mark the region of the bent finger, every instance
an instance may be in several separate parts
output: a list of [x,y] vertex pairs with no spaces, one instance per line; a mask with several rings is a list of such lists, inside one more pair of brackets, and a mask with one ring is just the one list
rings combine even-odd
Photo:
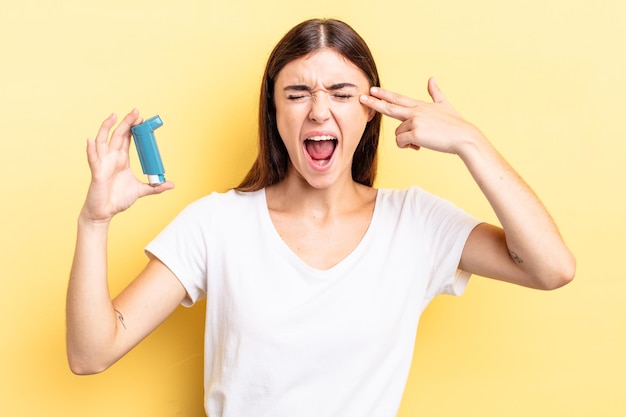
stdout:
[[109,133],[112,127],[115,123],[117,119],[117,114],[113,113],[103,121],[94,140],[95,144],[95,151],[98,155],[102,155],[107,150],[108,146],[108,141]]
[[95,140],[89,138],[88,137],[87,142],[86,150],[88,163],[90,167],[90,168],[94,166],[94,164],[98,162],[98,156],[96,146],[97,146]]
[[415,139],[411,132],[403,132],[403,133],[396,135],[396,142],[398,147],[404,149],[412,149],[417,150],[421,149],[421,146],[416,144],[413,142]]

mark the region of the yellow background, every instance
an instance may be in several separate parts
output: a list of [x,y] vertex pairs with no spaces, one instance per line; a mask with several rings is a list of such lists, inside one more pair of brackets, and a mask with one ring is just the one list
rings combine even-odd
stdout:
[[[39,0],[2,0],[0,7],[0,321],[0,416],[202,416],[202,340],[203,308],[180,309],[148,339],[104,374],[86,377],[73,376],[66,365],[64,339],[65,292],[74,243],[76,220],[89,180],[84,144],[108,114],[138,107],[146,118],[159,113],[166,124],[157,133],[168,176],[178,187],[165,195],[143,199],[113,222],[110,239],[111,289],[116,294],[145,263],[142,247],[187,203],[213,190],[225,190],[239,182],[254,157],[258,87],[265,61],[275,42],[293,25],[309,17],[336,17],[348,21],[369,43],[378,63],[384,86],[426,100],[426,79],[432,74],[456,109],[479,126],[542,197],[579,261],[576,281],[556,292],[533,291],[475,277],[463,298],[440,297],[424,312],[416,347],[416,356],[399,416],[626,416],[626,282],[624,278],[626,110],[625,2],[618,0],[528,0],[509,2],[497,0],[281,1]],[[394,142],[395,121],[385,118],[377,185],[399,187],[416,184],[450,199],[482,219],[495,221],[489,208],[457,157],[398,150]]]

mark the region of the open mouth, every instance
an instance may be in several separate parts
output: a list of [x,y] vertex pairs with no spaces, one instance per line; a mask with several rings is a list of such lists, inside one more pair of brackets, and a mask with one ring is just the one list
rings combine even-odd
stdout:
[[337,138],[329,135],[323,135],[319,136],[315,136],[307,138],[304,143],[306,151],[312,160],[321,164],[327,163],[331,158],[337,146]]

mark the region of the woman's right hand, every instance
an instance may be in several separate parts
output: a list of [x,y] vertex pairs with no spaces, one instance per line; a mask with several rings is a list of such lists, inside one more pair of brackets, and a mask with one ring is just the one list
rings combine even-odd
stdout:
[[129,208],[137,199],[147,195],[158,194],[175,187],[172,182],[166,182],[157,186],[152,186],[137,179],[130,168],[129,155],[129,150],[131,139],[131,127],[142,122],[138,110],[134,108],[110,134],[111,130],[118,117],[113,113],[102,124],[95,139],[87,139],[87,153],[88,161],[91,172],[91,181],[86,200],[81,213],[83,219],[94,223],[109,222],[114,215]]

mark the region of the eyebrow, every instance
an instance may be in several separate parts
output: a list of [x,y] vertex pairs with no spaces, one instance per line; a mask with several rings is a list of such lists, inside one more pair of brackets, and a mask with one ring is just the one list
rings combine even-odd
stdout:
[[[328,90],[333,91],[340,90],[346,88],[357,88],[357,86],[351,83],[343,82],[344,83],[339,83],[331,85],[332,86],[327,87]],[[312,88],[306,85],[300,84],[298,85],[290,85],[285,87],[283,91],[312,91]]]

